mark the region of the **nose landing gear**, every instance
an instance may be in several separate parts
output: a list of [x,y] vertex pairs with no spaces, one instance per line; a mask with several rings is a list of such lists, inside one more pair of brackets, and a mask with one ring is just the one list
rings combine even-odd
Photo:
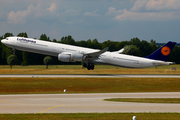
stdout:
[[15,55],[16,50],[13,48],[12,51],[13,49],[13,54]]

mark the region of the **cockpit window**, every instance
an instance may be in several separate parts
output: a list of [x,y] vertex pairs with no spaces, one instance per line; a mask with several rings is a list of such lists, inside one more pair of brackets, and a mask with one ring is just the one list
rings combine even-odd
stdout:
[[8,38],[5,39],[8,40]]

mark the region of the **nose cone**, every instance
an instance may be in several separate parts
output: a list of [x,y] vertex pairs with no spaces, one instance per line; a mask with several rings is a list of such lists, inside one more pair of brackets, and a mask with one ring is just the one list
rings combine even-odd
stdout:
[[1,42],[4,44],[6,40],[2,39]]
[[4,39],[2,39],[1,42],[4,43]]

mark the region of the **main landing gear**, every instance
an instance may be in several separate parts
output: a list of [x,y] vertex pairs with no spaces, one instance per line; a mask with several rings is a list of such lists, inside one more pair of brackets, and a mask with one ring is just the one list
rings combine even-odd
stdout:
[[87,64],[85,63],[84,62],[83,67],[84,67],[88,69],[89,70],[94,70],[94,64],[90,63]]

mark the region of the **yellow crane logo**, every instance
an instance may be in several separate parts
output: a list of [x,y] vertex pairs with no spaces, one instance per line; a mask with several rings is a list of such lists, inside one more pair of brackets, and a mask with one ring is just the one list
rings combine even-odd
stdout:
[[164,46],[161,50],[162,55],[166,56],[169,55],[171,51],[169,47],[168,46]]

